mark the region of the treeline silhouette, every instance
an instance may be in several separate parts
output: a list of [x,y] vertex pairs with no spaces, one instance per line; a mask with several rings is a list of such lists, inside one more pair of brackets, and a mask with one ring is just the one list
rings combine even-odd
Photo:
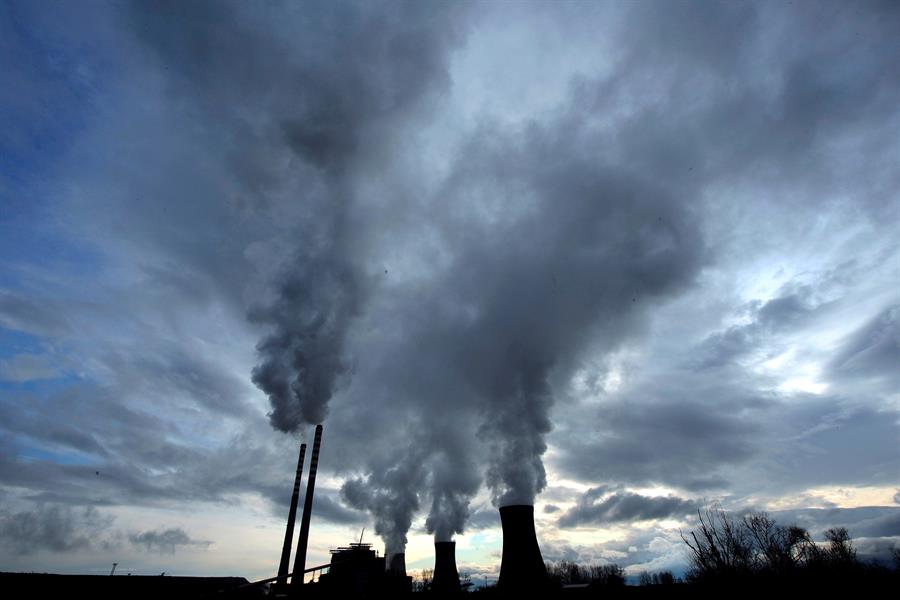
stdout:
[[827,529],[824,543],[815,542],[807,530],[796,525],[781,525],[765,512],[750,513],[738,518],[719,508],[698,511],[699,525],[688,534],[682,533],[682,538],[689,550],[690,567],[686,575],[686,582],[702,586],[770,585],[824,588],[864,586],[895,584],[900,580],[900,551],[894,549],[894,564],[890,566],[872,561],[860,561],[848,530],[842,527]]
[[584,584],[596,587],[617,587],[625,585],[625,576],[624,569],[618,565],[613,564],[607,565],[580,565],[571,561],[564,560],[556,563],[549,562],[545,563],[548,576],[552,585],[556,587],[567,585],[580,585]]
[[[625,570],[617,564],[584,565],[571,561],[547,562],[548,588],[537,593],[539,597],[573,596],[615,598],[667,597],[672,598],[720,597],[724,593],[742,593],[748,590],[832,594],[837,591],[870,596],[883,589],[900,589],[900,548],[894,548],[892,560],[881,562],[861,560],[848,530],[842,526],[826,530],[824,541],[816,542],[807,530],[797,525],[782,525],[765,512],[754,512],[738,516],[717,508],[698,512],[699,524],[692,530],[681,534],[689,560],[689,567],[681,579],[668,570],[640,573],[636,585],[626,585]],[[493,587],[474,591],[503,597],[502,591]]]

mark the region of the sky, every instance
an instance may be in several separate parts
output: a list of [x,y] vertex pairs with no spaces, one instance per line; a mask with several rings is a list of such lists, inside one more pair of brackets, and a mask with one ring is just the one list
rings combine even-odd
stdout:
[[900,11],[894,2],[181,2],[3,2],[0,22],[0,571],[119,572],[270,577],[277,571],[298,446],[325,425],[307,564],[327,563],[330,549],[362,538],[388,554],[404,549],[411,572],[433,566],[433,541],[456,540],[459,569],[481,582],[497,578],[502,542],[497,507],[532,503],[543,558],[625,566],[627,574],[686,568],[682,538],[703,508],[770,512],[779,523],[806,526],[818,540],[829,526],[847,526],[863,558],[884,556],[900,542],[900,241]]

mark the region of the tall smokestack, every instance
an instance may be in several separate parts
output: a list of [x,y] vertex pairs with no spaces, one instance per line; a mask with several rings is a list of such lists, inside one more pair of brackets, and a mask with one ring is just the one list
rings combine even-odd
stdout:
[[460,583],[455,558],[455,541],[445,541],[443,542],[435,542],[435,564],[432,581],[432,591],[439,593],[455,593],[460,591]]
[[395,553],[390,557],[388,571],[393,574],[401,576],[406,576],[405,553]]
[[547,583],[546,570],[536,537],[533,513],[535,508],[530,505],[510,505],[499,508],[500,512],[503,536],[502,556],[498,587],[506,592],[527,592],[543,588]]
[[302,471],[305,457],[306,443],[300,445],[299,456],[291,499],[289,512],[280,565],[278,572],[278,584],[285,584],[290,565],[290,556],[293,537],[296,513],[302,476]]
[[299,537],[292,578],[292,584],[300,586],[303,582],[308,542],[311,513],[320,447],[323,427],[320,423],[316,426],[306,493]]

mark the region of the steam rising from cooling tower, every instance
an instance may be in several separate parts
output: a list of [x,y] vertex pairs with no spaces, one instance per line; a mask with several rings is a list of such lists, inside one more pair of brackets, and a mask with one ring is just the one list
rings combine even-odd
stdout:
[[341,495],[346,503],[358,509],[369,511],[375,518],[375,533],[381,537],[385,544],[384,555],[389,557],[395,554],[405,552],[407,541],[407,534],[414,516],[420,505],[419,490],[425,482],[425,472],[423,468],[420,449],[410,445],[400,458],[392,456],[381,466],[376,466],[368,476],[346,480],[341,489]]
[[[602,127],[586,126],[579,97],[571,97],[550,117],[523,129],[508,129],[500,122],[459,132],[450,147],[432,146],[425,125],[451,81],[448,66],[457,20],[411,5],[388,15],[331,9],[329,2],[317,10],[310,52],[293,53],[299,64],[279,62],[278,47],[262,57],[274,59],[289,90],[265,112],[272,136],[266,148],[283,148],[291,171],[284,179],[304,182],[289,190],[298,203],[284,237],[286,261],[272,274],[269,294],[251,316],[270,330],[258,344],[259,360],[252,379],[270,398],[272,426],[285,432],[324,419],[336,394],[345,410],[338,431],[354,431],[343,441],[347,469],[361,472],[345,484],[341,495],[350,505],[371,511],[389,553],[402,551],[413,516],[424,502],[430,507],[426,525],[441,542],[464,530],[470,501],[484,479],[496,505],[531,504],[547,483],[543,459],[554,398],[565,392],[586,355],[603,357],[638,330],[647,306],[689,286],[703,261],[703,241],[689,208],[693,192],[686,187],[662,186],[655,170],[619,162]],[[439,169],[421,157],[424,147],[442,151]],[[360,435],[359,419],[364,419],[369,436]],[[265,188],[268,180],[247,187]]]
[[444,450],[433,454],[427,464],[428,474],[428,486],[431,498],[430,510],[425,522],[426,530],[434,536],[434,540],[440,542],[452,540],[454,535],[463,533],[469,514],[469,500],[477,491],[481,482],[478,466],[472,459],[470,450],[464,446],[466,438],[453,432],[444,432],[438,442]]

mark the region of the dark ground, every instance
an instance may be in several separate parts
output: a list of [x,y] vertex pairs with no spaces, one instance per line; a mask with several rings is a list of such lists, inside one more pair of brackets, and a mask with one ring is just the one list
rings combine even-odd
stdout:
[[[236,577],[203,577],[71,575],[16,573],[0,573],[0,598],[8,599],[73,598],[93,600],[150,599],[176,600],[185,599],[208,599],[257,598],[265,597],[261,587],[249,586],[247,579]],[[782,581],[754,582],[737,585],[700,585],[680,583],[669,585],[566,588],[551,590],[531,590],[525,593],[504,594],[494,587],[469,594],[456,594],[457,598],[465,596],[475,599],[536,598],[601,598],[605,600],[681,599],[720,598],[735,595],[787,594],[796,597],[815,595],[875,598],[896,587],[898,579],[886,572],[884,578],[874,577],[861,581],[810,581],[789,583]],[[301,598],[348,598],[342,594],[331,594],[315,585],[302,591]],[[422,593],[383,595],[371,597],[444,597],[433,593]]]
[[157,599],[178,600],[183,598],[228,597],[233,596],[215,594],[221,590],[233,590],[249,581],[239,577],[188,577],[116,575],[67,575],[24,573],[0,573],[0,597],[11,600],[36,598],[65,598],[93,600]]

